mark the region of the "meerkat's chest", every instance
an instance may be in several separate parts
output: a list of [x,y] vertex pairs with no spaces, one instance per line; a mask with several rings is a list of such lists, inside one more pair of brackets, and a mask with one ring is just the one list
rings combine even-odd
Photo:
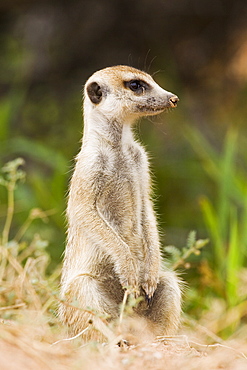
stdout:
[[105,181],[102,182],[103,184],[100,197],[98,199],[99,208],[106,218],[121,234],[126,236],[136,234],[141,235],[142,212],[148,191],[148,169],[147,160],[143,151],[137,147],[133,146],[127,146],[110,156],[104,163],[108,163],[102,176],[105,174]]
[[136,195],[141,196],[142,190],[146,188],[148,184],[148,163],[146,154],[142,147],[138,145],[131,145],[129,144],[110,154],[108,158],[109,167],[110,171],[105,171],[109,175],[108,177],[109,181],[119,194],[117,195],[121,197],[121,191],[118,189],[129,191],[134,194],[129,194],[134,197]]

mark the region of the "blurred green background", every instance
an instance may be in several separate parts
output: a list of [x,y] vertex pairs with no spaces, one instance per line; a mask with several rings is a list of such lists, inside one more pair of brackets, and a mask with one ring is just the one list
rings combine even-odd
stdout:
[[[117,64],[126,64],[148,71],[161,86],[179,96],[180,102],[176,110],[151,119],[143,120],[135,126],[137,135],[150,153],[152,169],[155,185],[154,197],[162,235],[162,244],[183,248],[190,230],[196,230],[198,238],[209,238],[210,242],[202,251],[201,255],[192,257],[189,263],[190,269],[182,276],[198,290],[191,293],[187,309],[195,312],[206,303],[195,304],[209,293],[221,298],[228,308],[241,303],[246,299],[247,205],[247,154],[246,123],[247,103],[247,2],[243,0],[230,1],[216,0],[134,0],[58,0],[10,0],[0,3],[0,165],[17,157],[25,158],[26,182],[17,188],[14,224],[12,238],[28,216],[30,209],[38,207],[47,213],[49,219],[35,220],[26,234],[40,233],[48,242],[53,267],[60,261],[65,244],[66,221],[64,212],[66,205],[66,193],[73,166],[73,159],[79,149],[83,128],[81,106],[83,85],[88,77],[98,69]],[[0,227],[5,222],[7,202],[6,188],[0,187]],[[247,309],[244,304],[240,316],[241,320],[245,320]]]

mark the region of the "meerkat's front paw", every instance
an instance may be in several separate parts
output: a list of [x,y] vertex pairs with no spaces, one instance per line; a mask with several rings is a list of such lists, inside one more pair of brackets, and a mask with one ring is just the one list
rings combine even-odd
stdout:
[[140,295],[140,291],[139,287],[138,280],[137,276],[133,275],[131,276],[129,276],[126,278],[121,277],[120,282],[123,288],[128,290],[130,294],[133,294],[136,298]]
[[140,295],[140,291],[139,286],[140,285],[139,280],[139,267],[134,260],[128,260],[125,265],[117,268],[117,271],[120,281],[121,284],[124,289],[127,289],[137,297]]
[[156,278],[152,276],[146,274],[146,276],[144,276],[144,280],[141,286],[144,291],[146,295],[146,298],[149,304],[152,298],[157,287],[158,281],[158,277]]

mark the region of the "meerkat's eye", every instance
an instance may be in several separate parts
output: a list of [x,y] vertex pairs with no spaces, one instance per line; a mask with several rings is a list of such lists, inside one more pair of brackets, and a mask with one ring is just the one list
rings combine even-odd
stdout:
[[134,92],[138,93],[138,94],[142,93],[150,87],[147,83],[141,80],[132,80],[125,82],[125,86]]
[[130,81],[129,84],[129,88],[133,91],[135,91],[142,88],[142,86],[139,80],[132,80],[134,81]]

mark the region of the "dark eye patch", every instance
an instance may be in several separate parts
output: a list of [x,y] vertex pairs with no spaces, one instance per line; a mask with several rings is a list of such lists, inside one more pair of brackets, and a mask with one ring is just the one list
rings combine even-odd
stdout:
[[124,83],[125,87],[128,88],[134,92],[138,93],[139,94],[143,93],[146,90],[150,89],[150,85],[143,81],[144,80],[140,80],[136,79],[137,80],[132,79],[134,80],[126,81]]

